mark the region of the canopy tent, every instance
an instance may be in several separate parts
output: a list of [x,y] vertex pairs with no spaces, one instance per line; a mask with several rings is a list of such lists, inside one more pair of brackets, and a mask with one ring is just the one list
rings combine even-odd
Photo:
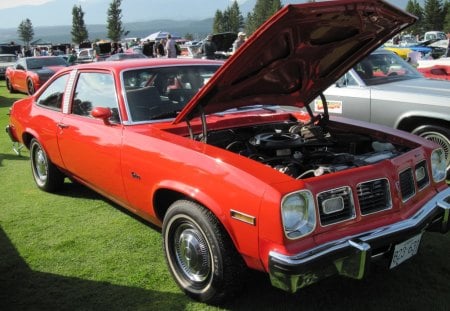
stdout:
[[168,34],[171,34],[172,38],[175,39],[181,39],[181,37],[179,35],[165,31],[160,31],[153,33],[146,37],[141,40],[144,41],[148,41],[146,40],[152,41],[159,40],[167,37]]

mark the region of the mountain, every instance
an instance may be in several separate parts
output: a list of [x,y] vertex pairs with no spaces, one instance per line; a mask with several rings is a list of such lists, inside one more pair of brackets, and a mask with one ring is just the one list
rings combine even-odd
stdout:
[[[85,15],[85,20],[91,40],[106,38],[106,13],[111,0],[46,0],[46,3],[39,5],[23,5],[11,8],[0,9],[0,43],[13,41],[20,42],[17,32],[17,28],[21,21],[28,18],[32,21],[35,34],[33,39],[41,42],[66,43],[71,41],[71,35],[72,9],[75,4],[81,6]],[[188,33],[193,34],[195,39],[201,39],[212,30],[213,18],[217,10],[223,11],[230,5],[232,0],[181,0],[123,0],[121,7],[124,27],[129,33],[126,37],[144,37],[151,33],[162,30],[172,32],[182,36]],[[244,17],[253,10],[257,0],[237,0]],[[407,0],[387,0],[391,3],[401,8],[405,8]],[[281,3],[303,3],[307,0],[285,0]]]

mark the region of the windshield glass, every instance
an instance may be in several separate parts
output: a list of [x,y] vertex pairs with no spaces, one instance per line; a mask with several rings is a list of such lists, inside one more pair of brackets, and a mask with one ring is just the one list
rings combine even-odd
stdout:
[[67,66],[67,64],[65,60],[61,57],[40,57],[36,58],[27,58],[27,61],[26,59],[28,69],[39,69],[44,67],[53,66]]
[[371,85],[382,84],[422,77],[418,71],[400,57],[394,53],[374,53],[364,59],[353,68],[360,77],[365,83],[367,85]]
[[15,62],[17,60],[17,56],[13,55],[0,55],[0,62]]
[[122,83],[126,93],[127,104],[129,113],[133,122],[141,122],[173,118],[181,111],[190,100],[209,80],[219,67],[219,65],[196,65],[192,66],[177,66],[158,68],[148,68],[123,71],[122,78]]

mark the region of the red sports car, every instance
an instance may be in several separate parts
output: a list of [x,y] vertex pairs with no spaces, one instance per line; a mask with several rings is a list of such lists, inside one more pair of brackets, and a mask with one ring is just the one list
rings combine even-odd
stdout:
[[[394,268],[416,254],[424,231],[449,232],[450,190],[445,182],[446,165],[444,152],[439,145],[409,133],[369,123],[329,116],[327,102],[322,92],[370,52],[415,21],[414,17],[384,2],[376,0],[346,0],[290,5],[286,6],[260,27],[227,62],[189,59],[148,59],[123,62],[99,62],[69,67],[58,72],[36,94],[13,104],[7,130],[13,141],[29,148],[33,177],[38,187],[49,192],[60,190],[66,177],[90,187],[162,229],[164,251],[168,267],[178,285],[189,297],[210,303],[217,303],[240,289],[248,268],[266,272],[274,286],[292,292],[334,274],[360,279],[364,277],[372,260],[386,259],[387,268]],[[315,115],[309,105],[318,96],[322,97],[323,112]]]
[[6,85],[10,93],[18,91],[31,95],[45,83],[55,72],[68,65],[64,58],[57,56],[42,56],[38,57],[27,57],[18,59],[14,66],[7,68],[5,75]]

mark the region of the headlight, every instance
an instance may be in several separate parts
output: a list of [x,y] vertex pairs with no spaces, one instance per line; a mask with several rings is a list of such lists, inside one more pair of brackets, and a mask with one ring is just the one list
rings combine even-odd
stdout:
[[314,201],[312,194],[308,191],[301,191],[289,194],[283,198],[281,205],[282,218],[285,235],[290,239],[295,239],[306,235],[310,233],[314,230],[316,223],[316,217]]
[[441,148],[433,150],[431,156],[431,164],[433,180],[436,182],[440,182],[446,178],[446,163],[445,154],[442,148]]

